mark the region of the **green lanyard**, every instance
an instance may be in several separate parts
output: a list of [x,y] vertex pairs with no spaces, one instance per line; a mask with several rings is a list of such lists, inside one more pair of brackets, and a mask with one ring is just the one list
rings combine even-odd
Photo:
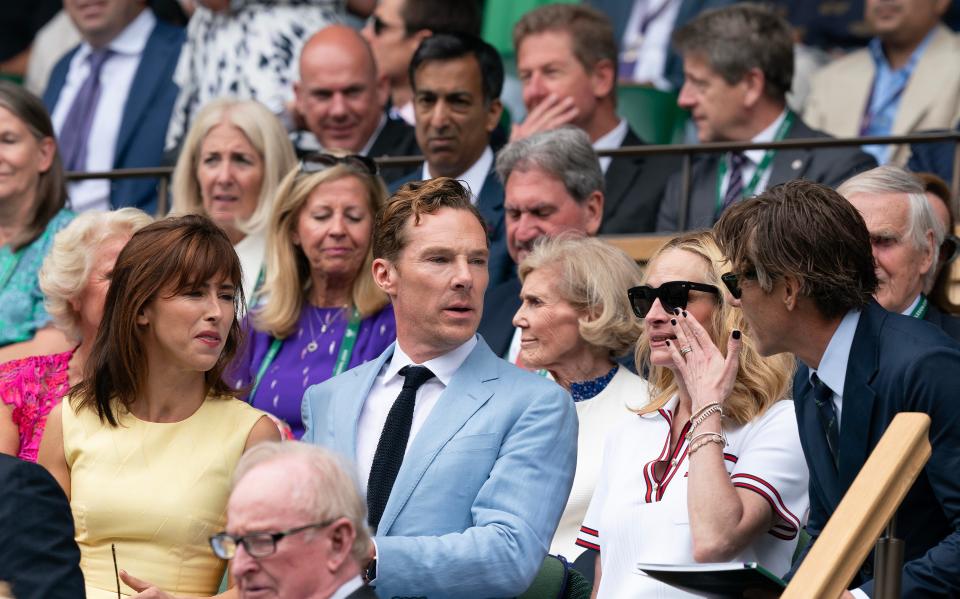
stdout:
[[[331,377],[337,376],[345,371],[349,365],[357,338],[361,320],[361,316],[358,309],[354,307],[346,329],[343,336],[339,353],[333,369]],[[248,400],[251,404],[265,373],[283,345],[284,340],[274,338],[267,352],[262,361],[251,390],[248,396]]]
[[916,307],[910,312],[909,316],[920,319],[924,319],[927,313],[929,305],[927,298],[923,295],[921,295],[920,300]]
[[[770,167],[776,153],[774,149],[766,150],[749,183],[743,190],[743,197],[748,197],[754,195],[760,181]],[[723,183],[728,170],[728,161],[725,157],[720,159],[716,189],[716,202],[715,213],[718,218],[722,211],[724,198],[723,189]],[[786,115],[775,133],[773,141],[781,141],[788,133],[795,119],[794,112],[787,110]]]

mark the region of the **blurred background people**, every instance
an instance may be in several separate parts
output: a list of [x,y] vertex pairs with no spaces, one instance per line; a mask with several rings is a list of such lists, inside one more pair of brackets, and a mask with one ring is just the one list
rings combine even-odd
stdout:
[[50,119],[40,100],[15,83],[0,81],[0,174],[0,262],[0,363],[25,356],[55,353],[69,349],[69,343],[63,333],[52,326],[43,304],[43,296],[38,283],[38,272],[56,233],[71,221],[74,214],[65,208],[67,197],[63,168]]
[[645,272],[644,284],[628,291],[636,316],[643,319],[643,333],[636,347],[636,364],[648,373],[649,397],[637,416],[607,437],[599,481],[576,543],[599,553],[596,569],[596,598],[677,596],[681,591],[634,572],[637,562],[672,564],[737,561],[756,562],[780,576],[789,569],[807,505],[807,474],[792,400],[787,400],[794,361],[788,354],[762,359],[754,347],[744,321],[721,282],[722,257],[709,231],[674,238],[652,257]]
[[945,332],[960,341],[960,324],[931,304],[924,291],[931,289],[937,277],[940,250],[945,238],[945,230],[926,195],[924,186],[916,176],[899,167],[886,165],[862,173],[844,182],[837,189],[858,211],[863,218],[870,236],[878,283],[875,295],[877,302],[887,310],[900,313],[940,325]]
[[72,388],[82,380],[87,359],[91,352],[103,312],[104,303],[114,264],[119,253],[135,231],[150,223],[152,219],[138,209],[127,208],[112,212],[89,212],[82,214],[57,234],[39,273],[39,284],[44,297],[44,305],[54,324],[74,346],[63,353],[32,356],[0,364],[0,451],[30,461],[35,461],[48,414]]
[[[951,128],[960,120],[960,73],[953,67],[960,59],[960,37],[940,21],[950,5],[950,0],[866,0],[864,16],[874,35],[867,48],[856,50],[826,66],[813,76],[803,118],[813,127],[839,137],[901,135],[924,130]],[[863,146],[881,164],[905,165],[909,156],[909,146]]]
[[609,431],[636,415],[627,407],[632,404],[642,405],[647,396],[646,381],[617,364],[617,359],[632,351],[641,331],[640,322],[633,316],[626,290],[639,284],[642,276],[639,266],[619,249],[595,238],[563,235],[559,237],[541,239],[519,265],[519,276],[523,285],[520,295],[522,303],[512,322],[521,331],[519,361],[526,368],[548,372],[573,397],[579,421],[576,472],[571,493],[550,547],[550,553],[562,555],[572,562],[583,550],[575,542],[599,476],[604,441]]
[[[944,180],[932,173],[913,173],[923,184],[926,196],[945,233],[944,238],[938,249],[935,279],[924,290],[931,303],[945,315],[956,315],[959,306],[950,298],[952,271],[952,265],[960,252],[960,240],[955,233],[955,219],[949,187]],[[948,322],[953,322],[956,318],[946,318],[941,322],[941,326],[949,326]]]
[[354,480],[339,458],[325,449],[298,442],[262,443],[245,454],[238,464],[228,505],[226,531],[212,537],[211,544],[218,557],[231,560],[230,569],[241,599],[253,599],[266,594],[285,599],[377,599],[374,590],[364,584],[361,572],[373,546],[366,520],[366,507]]
[[[64,7],[83,38],[81,44],[61,59],[53,69],[43,97],[52,117],[66,170],[97,172],[122,168],[155,167],[161,164],[165,134],[178,90],[172,79],[174,66],[184,41],[184,29],[159,21],[144,0],[108,0],[95,7],[84,0],[64,0]],[[157,180],[149,178],[120,178],[115,180],[97,179],[72,182],[69,187],[71,207],[76,211],[134,206],[152,214],[157,211]]]
[[[700,142],[763,142],[824,137],[786,107],[786,94],[790,89],[794,68],[793,35],[788,23],[769,9],[762,6],[742,3],[729,7],[704,12],[674,34],[674,42],[682,55],[686,79],[678,99],[678,105],[690,111]],[[874,159],[857,148],[767,150],[702,154],[695,159],[691,172],[689,198],[683,197],[682,172],[673,172],[658,217],[657,230],[663,232],[710,227],[730,205],[786,180],[803,178],[834,186],[855,174],[877,165]],[[685,223],[680,223],[679,217],[683,203],[687,206]]]
[[175,102],[166,135],[165,150],[175,156],[202,108],[217,98],[228,97],[238,100],[255,100],[265,105],[275,116],[283,118],[288,129],[294,129],[287,106],[293,99],[293,84],[296,79],[297,60],[303,44],[310,35],[343,17],[343,3],[335,0],[197,0],[197,7],[189,22],[183,47],[173,73],[173,79],[180,90]]
[[[513,34],[518,73],[528,114],[523,123],[513,126],[511,141],[566,124],[575,125],[586,132],[595,150],[608,150],[626,146],[637,146],[645,143],[617,113],[617,45],[610,20],[592,7],[573,4],[549,4],[526,13],[515,26]],[[601,233],[650,232],[655,229],[657,214],[668,176],[679,168],[679,160],[674,156],[649,156],[601,157],[600,163],[604,176],[605,199]]]
[[319,154],[303,158],[299,169],[290,172],[279,187],[269,227],[263,303],[253,309],[245,322],[244,348],[228,375],[238,388],[248,388],[247,400],[254,406],[272,414],[288,425],[296,438],[302,437],[301,402],[305,389],[378,356],[396,339],[396,326],[387,296],[376,285],[371,274],[373,220],[385,201],[386,192],[371,159],[350,155]]
[[[314,34],[303,47],[299,63],[299,81],[294,83],[297,111],[312,139],[303,134],[297,144],[298,155],[310,150],[340,149],[367,156],[416,156],[421,154],[417,144],[414,128],[398,118],[388,117],[385,111],[390,92],[389,83],[385,75],[379,74],[370,45],[354,30],[344,25],[331,25]],[[394,167],[380,171],[386,181],[393,181],[413,171],[415,167]]]
[[[535,134],[511,143],[500,151],[496,164],[496,172],[505,189],[506,248],[512,263],[517,265],[529,254],[538,239],[570,231],[590,236],[595,235],[600,227],[604,206],[603,179],[596,153],[591,146],[586,133],[570,126]],[[519,355],[521,330],[513,324],[514,315],[520,307],[521,282],[513,272],[511,277],[500,283],[491,285],[484,297],[484,308],[478,331],[497,355],[515,364]]]
[[199,113],[184,143],[173,176],[173,213],[202,213],[208,216],[226,232],[240,258],[245,296],[253,303],[257,283],[262,274],[267,228],[273,203],[280,181],[297,163],[285,130],[275,116],[261,104],[255,101],[222,99],[209,102]]
[[411,73],[409,69],[414,53],[424,39],[435,33],[452,33],[479,36],[481,28],[481,10],[479,0],[468,0],[457,2],[446,0],[380,0],[362,33],[371,46],[375,57],[379,73],[387,78],[390,86],[391,116],[402,120],[412,126],[415,122]]
[[40,449],[40,461],[64,488],[74,512],[88,599],[105,599],[116,596],[115,564],[120,569],[121,591],[127,595],[153,588],[172,594],[210,596],[217,591],[225,565],[210,552],[204,531],[222,530],[232,473],[243,451],[260,441],[280,439],[276,426],[261,412],[234,398],[220,376],[236,349],[240,330],[236,316],[242,300],[239,262],[225,233],[205,216],[190,215],[161,220],[136,232],[117,258],[96,342],[87,363],[87,374],[69,398],[51,411]]

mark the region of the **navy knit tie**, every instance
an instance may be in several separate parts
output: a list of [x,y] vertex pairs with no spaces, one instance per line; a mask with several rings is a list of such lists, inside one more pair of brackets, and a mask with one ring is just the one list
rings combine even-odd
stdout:
[[833,391],[814,374],[811,377],[812,390],[810,394],[816,406],[819,420],[825,434],[828,447],[833,459],[834,464],[838,469],[839,459],[839,425],[833,399]]
[[410,433],[417,391],[422,384],[435,376],[428,368],[421,366],[406,366],[398,372],[405,377],[403,387],[389,412],[376,449],[368,480],[367,491],[368,521],[373,531],[377,529],[402,463]]

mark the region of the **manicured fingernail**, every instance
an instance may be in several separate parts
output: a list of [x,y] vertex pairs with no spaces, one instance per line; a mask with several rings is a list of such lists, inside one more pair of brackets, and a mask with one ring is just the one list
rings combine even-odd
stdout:
[[732,335],[733,339],[738,340],[741,338],[741,332],[742,331],[734,329],[736,330],[733,330]]
[[686,311],[684,311],[683,310],[682,315],[685,319],[687,316],[687,315]]
[[677,320],[675,319],[671,319],[671,324],[675,326],[677,325]]
[[665,340],[667,346],[670,346],[670,342],[669,340]]
[[678,308],[674,308],[673,313],[676,315],[680,315],[681,310]]

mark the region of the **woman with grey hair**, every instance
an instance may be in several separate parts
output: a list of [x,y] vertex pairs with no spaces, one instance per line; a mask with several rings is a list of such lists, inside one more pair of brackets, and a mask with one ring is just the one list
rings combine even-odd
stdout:
[[47,415],[80,380],[100,323],[111,271],[118,255],[133,233],[153,220],[139,209],[125,208],[114,212],[89,212],[81,214],[57,235],[39,273],[39,285],[45,297],[45,308],[52,318],[55,326],[77,345],[71,350],[61,353],[33,356],[9,362],[0,366],[0,452],[35,462]]
[[604,440],[608,431],[633,415],[628,406],[631,399],[645,400],[648,394],[645,381],[617,363],[616,359],[631,352],[641,332],[640,322],[634,318],[626,290],[640,283],[643,275],[636,263],[620,250],[595,238],[561,235],[555,238],[541,240],[520,264],[519,275],[523,285],[521,295],[522,304],[512,323],[521,330],[520,365],[548,373],[572,395],[579,419],[577,467],[572,490],[550,549],[550,553],[563,555],[572,561],[583,549],[575,545],[577,534],[599,478]]

